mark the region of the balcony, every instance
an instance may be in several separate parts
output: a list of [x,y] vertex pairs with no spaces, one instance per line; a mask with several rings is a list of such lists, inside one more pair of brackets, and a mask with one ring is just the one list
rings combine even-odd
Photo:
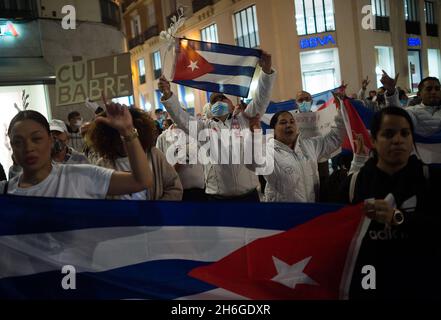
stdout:
[[155,25],[150,27],[143,33],[144,39],[144,41],[146,41],[155,36],[159,35],[159,29],[158,25]]
[[390,31],[390,27],[389,22],[390,18],[389,17],[381,16],[375,16],[375,30],[378,31]]
[[408,34],[421,35],[421,31],[420,22],[418,21],[406,21],[406,33]]
[[427,36],[437,37],[439,36],[438,25],[436,24],[426,24],[426,30]]
[[100,0],[101,15],[102,21],[103,23],[116,27],[116,28],[121,29],[121,17],[118,5],[111,1],[107,0]]
[[157,36],[159,34],[159,30],[158,25],[155,25],[149,28],[141,34],[130,40],[129,41],[129,50],[134,48],[135,47],[141,45],[146,41],[153,37]]
[[192,3],[193,12],[196,12],[202,9],[207,6],[212,5],[214,4],[214,0],[193,0]]

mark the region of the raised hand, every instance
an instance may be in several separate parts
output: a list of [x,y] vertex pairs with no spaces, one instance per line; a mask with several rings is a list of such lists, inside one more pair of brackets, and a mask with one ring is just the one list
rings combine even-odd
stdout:
[[367,75],[366,79],[363,79],[362,84],[362,89],[365,90],[366,90],[368,85],[370,84],[370,80],[369,80]]
[[390,93],[393,93],[395,90],[399,76],[399,72],[395,77],[395,79],[393,79],[383,70],[382,69],[383,74],[381,79],[380,81],[383,85],[386,90]]
[[170,83],[165,77],[166,76],[162,76],[159,78],[158,87],[159,91],[162,93],[163,97],[164,100],[168,100],[171,96],[172,95]]
[[266,51],[262,51],[262,55],[260,61],[259,60],[259,65],[266,74],[271,74],[272,72],[272,56],[268,53]]
[[133,131],[133,122],[132,117],[129,111],[127,106],[118,103],[116,104],[112,102],[107,102],[103,92],[102,97],[106,110],[106,117],[99,116],[94,120],[98,123],[101,123],[117,130],[122,136],[126,136],[130,135]]

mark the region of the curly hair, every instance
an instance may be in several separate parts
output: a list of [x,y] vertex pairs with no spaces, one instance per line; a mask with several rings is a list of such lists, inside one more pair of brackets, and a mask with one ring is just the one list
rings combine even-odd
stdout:
[[[126,156],[120,135],[117,130],[101,123],[93,122],[86,135],[91,147],[103,158],[114,161],[118,158]],[[133,108],[128,108],[133,118],[133,123],[139,134],[139,139],[143,148],[145,151],[149,150],[154,146],[157,134],[154,120],[145,112],[139,109]],[[106,112],[102,112],[100,116],[106,116]]]

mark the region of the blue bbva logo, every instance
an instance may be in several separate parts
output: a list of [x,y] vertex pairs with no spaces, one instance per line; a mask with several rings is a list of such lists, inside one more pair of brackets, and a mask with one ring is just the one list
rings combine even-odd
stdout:
[[315,48],[319,46],[325,46],[329,44],[329,43],[336,44],[336,42],[332,36],[333,35],[326,35],[322,37],[317,37],[305,38],[300,40],[300,48],[303,49],[311,48]]

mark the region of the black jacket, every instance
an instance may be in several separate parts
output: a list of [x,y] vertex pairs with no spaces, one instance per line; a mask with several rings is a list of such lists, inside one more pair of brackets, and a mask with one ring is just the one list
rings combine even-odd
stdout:
[[0,163],[0,181],[7,180],[5,172],[2,165]]
[[[356,180],[353,203],[359,203],[369,198],[384,199],[389,193],[393,194],[397,204],[397,208],[403,212],[405,218],[403,225],[388,227],[372,220],[362,243],[351,283],[350,298],[357,299],[366,299],[377,298],[384,299],[409,298],[428,299],[441,299],[441,266],[440,262],[441,240],[441,211],[438,198],[441,198],[441,170],[436,167],[430,167],[428,178],[424,173],[424,164],[414,156],[411,156],[406,167],[391,176],[377,168],[375,159],[370,159],[360,171]],[[376,290],[364,290],[361,285],[362,280],[366,275],[361,273],[362,267],[370,264],[376,268]],[[351,176],[349,176],[342,187],[342,194],[344,202],[349,202],[349,188]]]

